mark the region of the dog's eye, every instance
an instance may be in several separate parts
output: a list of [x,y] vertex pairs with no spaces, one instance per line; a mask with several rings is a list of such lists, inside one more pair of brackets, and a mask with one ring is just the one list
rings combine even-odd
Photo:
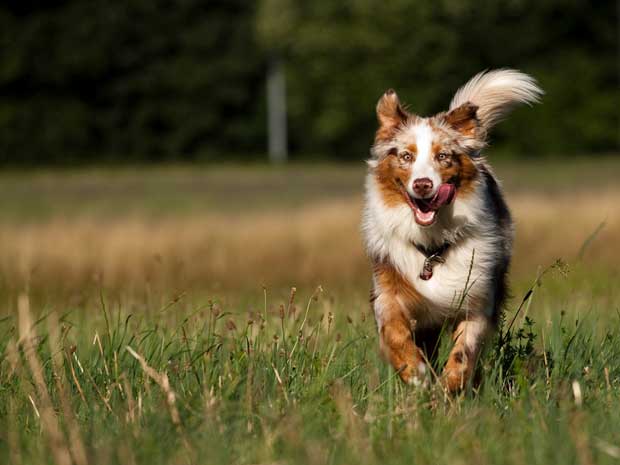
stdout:
[[437,157],[439,161],[442,161],[447,159],[448,158],[448,154],[444,152],[440,152]]
[[412,154],[408,152],[404,152],[400,154],[400,156],[401,160],[406,161],[408,162],[412,160]]

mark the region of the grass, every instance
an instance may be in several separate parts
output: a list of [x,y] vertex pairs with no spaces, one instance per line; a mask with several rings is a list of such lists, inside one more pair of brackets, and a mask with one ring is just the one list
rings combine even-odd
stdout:
[[[264,168],[187,168],[23,174],[0,175],[0,297],[5,304],[0,315],[0,463],[28,464],[199,463],[281,464],[296,463],[602,464],[620,462],[620,300],[617,238],[620,233],[616,179],[620,162],[601,160],[606,169],[596,185],[577,185],[575,179],[594,179],[598,166],[581,161],[557,171],[553,161],[526,165],[499,164],[518,225],[512,298],[501,334],[489,343],[481,364],[481,386],[456,398],[448,397],[432,377],[427,389],[404,386],[377,354],[376,330],[367,300],[368,274],[358,232],[362,170],[345,166],[295,166],[271,171]],[[449,345],[445,340],[433,369],[438,374]],[[536,278],[559,257],[567,262]],[[541,172],[554,173],[546,184],[541,184]]]
[[[364,170],[356,165],[296,165],[269,170],[263,167],[182,167],[76,171],[26,174],[10,173],[0,175],[0,296],[28,288],[33,298],[59,293],[75,302],[96,294],[100,286],[111,292],[136,295],[149,287],[148,295],[204,292],[235,296],[261,285],[285,291],[292,285],[312,287],[320,283],[329,288],[365,293],[370,279],[359,231]],[[617,185],[620,163],[611,157],[591,164],[581,159],[560,168],[555,160],[526,163],[500,163],[496,169],[504,182],[517,225],[513,278],[517,286],[525,285],[537,268],[558,259],[574,260],[587,237],[605,223],[583,255],[583,261],[606,273],[614,273],[620,254],[608,248],[620,235],[620,216],[617,212],[620,190]],[[546,183],[541,181],[542,174],[548,174]]]
[[617,315],[611,316],[603,329],[591,314],[603,310],[594,306],[587,318],[575,320],[556,310],[550,324],[534,325],[529,318],[518,321],[506,338],[493,342],[482,362],[483,384],[476,392],[450,399],[435,382],[427,390],[404,386],[378,358],[374,323],[366,308],[339,308],[318,291],[308,299],[293,296],[279,307],[267,294],[267,306],[233,314],[213,302],[197,307],[142,308],[130,314],[103,298],[97,313],[88,315],[75,311],[50,313],[36,322],[30,314],[27,296],[21,296],[18,317],[2,321],[3,359],[0,394],[3,429],[0,445],[0,457],[12,463],[162,463],[529,463],[616,463],[620,456],[620,411],[620,351]]

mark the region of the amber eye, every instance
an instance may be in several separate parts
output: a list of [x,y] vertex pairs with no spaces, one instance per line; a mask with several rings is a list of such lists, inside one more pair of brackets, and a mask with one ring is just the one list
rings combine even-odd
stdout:
[[400,154],[401,160],[408,162],[412,160],[413,158],[411,153],[407,152],[404,152]]
[[448,154],[444,152],[440,152],[437,157],[439,161],[443,161],[447,159],[448,159]]

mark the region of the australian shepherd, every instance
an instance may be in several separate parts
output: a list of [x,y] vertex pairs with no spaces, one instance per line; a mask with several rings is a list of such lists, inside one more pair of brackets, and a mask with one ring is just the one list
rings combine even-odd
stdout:
[[482,343],[496,325],[507,293],[506,277],[510,261],[513,238],[513,224],[498,181],[481,153],[486,144],[488,132],[515,104],[537,102],[543,93],[532,77],[514,70],[497,70],[478,74],[456,92],[447,111],[426,118],[409,112],[392,89],[380,98],[376,109],[379,125],[368,163],[363,229],[367,251],[373,266],[373,287],[371,298],[378,327],[381,351],[406,383],[418,384],[428,376],[427,360],[441,330],[448,329],[452,335],[453,345],[441,379],[449,392],[462,390],[471,380]]

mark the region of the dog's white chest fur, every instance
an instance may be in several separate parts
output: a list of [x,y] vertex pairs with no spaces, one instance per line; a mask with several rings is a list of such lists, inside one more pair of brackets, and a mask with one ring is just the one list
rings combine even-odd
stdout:
[[[409,207],[405,204],[388,208],[384,203],[375,180],[370,174],[366,184],[367,191],[363,227],[369,254],[381,260],[388,260],[425,300],[427,312],[415,316],[420,324],[436,324],[448,317],[456,317],[459,313],[480,312],[491,313],[494,305],[493,286],[493,268],[496,264],[500,237],[496,237],[494,222],[488,221],[489,215],[485,205],[484,185],[480,184],[475,191],[464,199],[457,197],[454,203],[440,211],[436,223],[429,227],[422,227],[417,224]],[[419,277],[426,257],[415,247],[414,243],[429,248],[438,247],[446,241],[452,243],[442,256],[445,262],[434,265],[431,279],[425,281]],[[381,321],[381,314],[376,317]]]

